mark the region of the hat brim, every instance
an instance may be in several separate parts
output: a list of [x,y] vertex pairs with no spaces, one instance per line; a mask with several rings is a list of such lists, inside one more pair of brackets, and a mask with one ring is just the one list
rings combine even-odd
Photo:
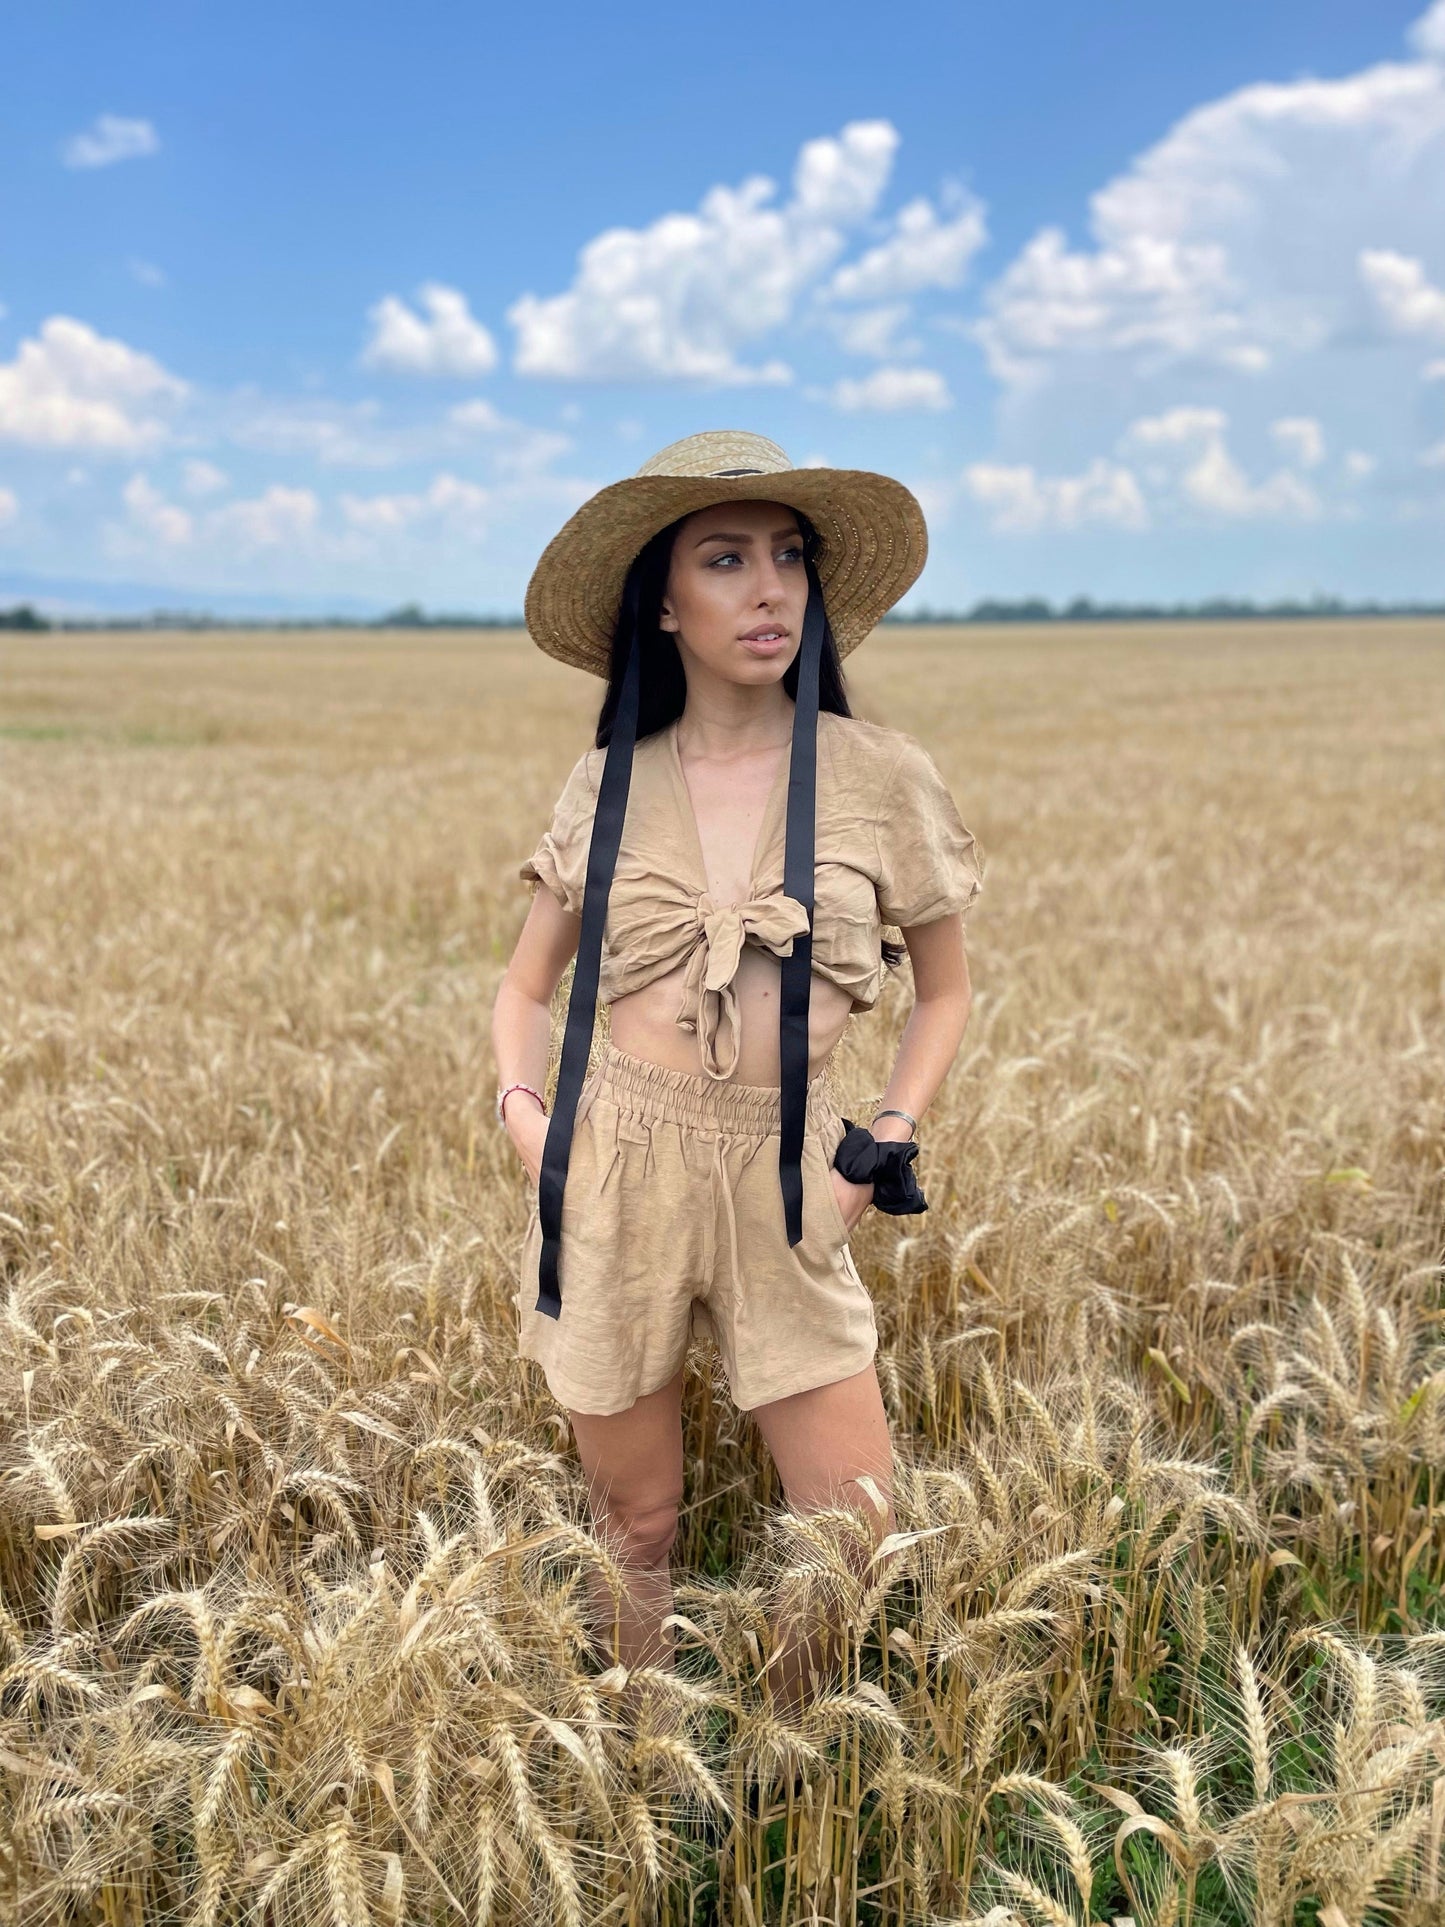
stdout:
[[524,602],[526,628],[537,646],[556,659],[606,678],[624,583],[633,560],[651,537],[680,517],[719,502],[736,499],[774,500],[801,511],[814,523],[822,543],[816,563],[829,621],[840,658],[858,646],[919,577],[929,552],[926,525],[919,502],[901,482],[871,471],[818,467],[733,477],[656,475],[634,476],[604,487],[581,505],[547,546],[533,571]]

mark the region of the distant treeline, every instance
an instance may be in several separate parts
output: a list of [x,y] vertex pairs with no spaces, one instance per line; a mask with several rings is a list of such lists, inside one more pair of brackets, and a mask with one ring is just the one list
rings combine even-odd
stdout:
[[1264,603],[1243,598],[1215,597],[1192,603],[1142,603],[1100,602],[1082,595],[1059,607],[1044,598],[979,600],[966,612],[933,611],[924,606],[905,614],[890,613],[883,621],[942,624],[971,623],[1167,620],[1233,620],[1370,616],[1445,615],[1445,602],[1348,602],[1339,597],[1319,595],[1304,601],[1292,599]]
[[[1268,602],[1218,596],[1187,604],[1100,602],[1082,595],[1060,606],[1040,597],[978,600],[968,611],[935,610],[925,605],[906,613],[892,612],[883,618],[884,624],[995,624],[1013,622],[1116,622],[1160,620],[1252,620],[1445,615],[1445,602],[1350,601],[1320,594],[1305,601],[1291,599]],[[152,629],[186,630],[475,629],[519,629],[525,626],[522,615],[431,612],[412,602],[371,620],[352,616],[282,617],[226,617],[199,610],[158,610],[143,616],[47,618],[28,603],[0,610],[0,630],[35,632]]]

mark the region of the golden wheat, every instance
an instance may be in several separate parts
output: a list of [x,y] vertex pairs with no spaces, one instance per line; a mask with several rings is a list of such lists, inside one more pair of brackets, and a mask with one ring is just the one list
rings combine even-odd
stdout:
[[[676,1670],[608,1666],[593,1646],[593,1597],[620,1599],[627,1575],[592,1526],[565,1418],[514,1350],[510,1296],[526,1210],[519,1166],[491,1119],[486,1013],[527,902],[515,875],[590,724],[597,693],[514,635],[54,636],[8,644],[0,723],[0,1918],[47,1924],[688,1922],[1185,1927],[1437,1927],[1445,1907],[1445,1304],[1440,1177],[1445,1165],[1445,625],[1406,622],[883,632],[849,666],[855,707],[927,741],[986,852],[987,892],[969,932],[976,1002],[960,1060],[923,1127],[924,1218],[864,1220],[853,1247],[879,1309],[879,1373],[897,1452],[892,1535],[843,1506],[795,1512],[709,1354],[690,1360],[683,1423],[688,1492],[676,1558]],[[850,1112],[881,1092],[909,1000],[906,968],[842,1040],[832,1078]],[[774,1696],[780,1624],[838,1628],[836,1675],[791,1719]]]

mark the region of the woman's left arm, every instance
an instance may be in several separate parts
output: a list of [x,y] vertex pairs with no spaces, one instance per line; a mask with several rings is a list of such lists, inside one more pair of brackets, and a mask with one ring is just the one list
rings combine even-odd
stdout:
[[[971,991],[964,940],[962,912],[901,930],[913,970],[915,994],[913,1007],[902,1031],[894,1067],[878,1108],[900,1108],[921,1120],[944,1081],[961,1045],[971,1007]],[[871,1203],[874,1186],[852,1184],[835,1168],[832,1172],[845,1222],[851,1231]],[[870,1128],[878,1140],[906,1140],[915,1134],[903,1117],[880,1116]]]
[[[894,1067],[879,1108],[899,1107],[921,1120],[945,1080],[960,1047],[971,1009],[971,991],[964,940],[962,912],[955,912],[940,919],[902,930],[912,966],[915,996],[912,1009],[902,1031]],[[903,1117],[879,1117],[873,1134],[880,1139],[909,1138],[914,1133]]]

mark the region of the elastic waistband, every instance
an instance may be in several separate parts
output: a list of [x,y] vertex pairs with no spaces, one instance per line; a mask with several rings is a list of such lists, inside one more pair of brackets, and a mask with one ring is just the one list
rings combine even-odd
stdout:
[[[599,1094],[604,1093],[623,1110],[673,1120],[700,1130],[715,1129],[767,1135],[780,1129],[780,1090],[775,1086],[751,1085],[713,1078],[706,1072],[681,1072],[632,1055],[611,1044],[587,1080]],[[826,1072],[819,1072],[808,1084],[807,1123],[813,1128],[831,1120],[837,1110],[826,1083]]]

